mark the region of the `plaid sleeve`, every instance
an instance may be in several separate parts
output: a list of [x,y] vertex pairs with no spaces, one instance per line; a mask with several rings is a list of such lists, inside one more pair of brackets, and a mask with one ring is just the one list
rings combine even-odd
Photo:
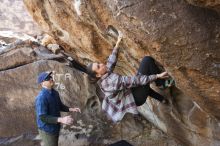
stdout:
[[145,85],[151,82],[152,82],[157,79],[156,75],[149,75],[151,76],[143,75],[139,75],[135,76],[120,76],[120,78],[118,78],[117,86],[118,90],[121,90],[127,88],[136,87],[140,85]]
[[114,47],[114,48],[111,55],[109,57],[107,61],[107,66],[109,70],[109,71],[113,71],[115,66],[117,62],[118,54],[118,48]]

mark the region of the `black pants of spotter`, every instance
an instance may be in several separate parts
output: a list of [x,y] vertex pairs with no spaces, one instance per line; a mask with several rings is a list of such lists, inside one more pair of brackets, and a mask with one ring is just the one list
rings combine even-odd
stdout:
[[[146,85],[140,86],[132,88],[132,94],[133,94],[136,105],[139,106],[143,105],[145,103],[148,96],[152,96],[151,97],[156,99],[157,100],[161,101],[165,98],[163,96],[156,92],[151,88],[150,89],[150,84],[148,84]],[[137,74],[146,75],[151,75],[161,73],[161,71],[155,63],[154,59],[152,57],[146,56],[142,59],[142,60],[139,67]],[[164,79],[157,79],[155,82],[157,86],[163,85],[165,81]]]

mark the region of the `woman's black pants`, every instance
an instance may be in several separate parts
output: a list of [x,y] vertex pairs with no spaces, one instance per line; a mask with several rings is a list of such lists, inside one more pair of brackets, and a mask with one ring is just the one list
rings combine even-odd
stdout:
[[[151,97],[156,99],[157,100],[161,101],[165,98],[163,96],[156,92],[151,88],[149,83],[146,85],[144,85],[132,88],[132,94],[133,94],[136,105],[139,106],[143,105],[145,103],[148,96],[152,96]],[[152,57],[146,56],[141,60],[140,66],[137,73],[139,75],[151,75],[161,73],[161,71],[155,63],[154,59]],[[157,86],[165,85],[164,84],[165,80],[163,79],[157,79],[155,82]]]

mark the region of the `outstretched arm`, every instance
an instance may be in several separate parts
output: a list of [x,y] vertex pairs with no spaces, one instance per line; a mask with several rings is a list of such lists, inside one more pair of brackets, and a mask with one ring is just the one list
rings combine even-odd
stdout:
[[60,106],[61,111],[65,112],[69,112],[69,108],[71,108],[67,106],[62,103],[62,101],[59,102],[61,103]]
[[63,104],[61,100],[60,99],[60,104],[61,108],[60,106],[61,111],[66,112],[80,112],[81,114],[81,112],[80,108],[75,108],[69,107]]
[[145,85],[156,80],[156,79],[161,78],[159,79],[167,78],[168,76],[167,72],[165,72],[158,74],[154,75],[150,75],[150,76],[145,75],[129,76],[120,76],[120,78],[118,80],[117,85],[117,89],[120,90],[127,88],[136,87],[141,85]]
[[60,99],[59,93],[57,92],[56,91],[60,104],[60,110],[64,112],[80,112],[81,114],[81,110],[79,108],[75,108],[69,107],[64,104],[63,103]]
[[113,71],[115,66],[117,62],[118,54],[119,45],[122,39],[122,34],[120,31],[119,34],[115,47],[113,49],[112,53],[109,57],[107,62],[107,66],[109,70],[109,71]]

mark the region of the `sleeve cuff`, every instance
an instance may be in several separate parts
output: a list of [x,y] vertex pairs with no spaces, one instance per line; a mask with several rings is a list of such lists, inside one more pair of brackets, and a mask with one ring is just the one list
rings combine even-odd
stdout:
[[150,75],[149,78],[150,82],[152,82],[156,80],[157,79],[157,75]]

